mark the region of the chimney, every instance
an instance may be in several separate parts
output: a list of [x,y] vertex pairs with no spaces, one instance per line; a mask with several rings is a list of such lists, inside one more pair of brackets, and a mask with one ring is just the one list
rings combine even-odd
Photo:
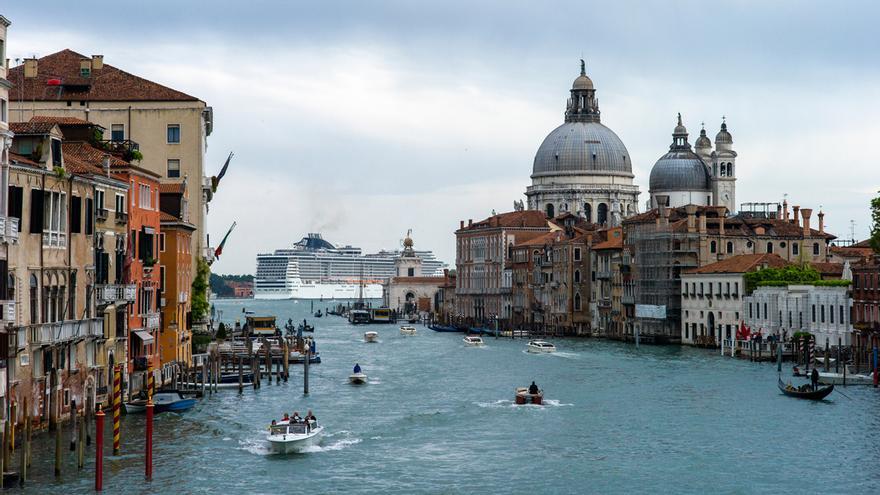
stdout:
[[99,70],[103,68],[103,55],[92,55],[92,69],[95,70]]
[[80,76],[89,77],[91,72],[92,67],[92,63],[91,59],[85,58],[80,60]]
[[823,234],[825,233],[824,228],[824,212],[820,210],[818,214],[819,230],[819,232]]
[[789,219],[789,213],[787,200],[786,198],[783,202],[783,215],[784,220],[788,221]]
[[37,77],[38,73],[38,62],[36,58],[30,58],[24,60],[24,78],[33,78]]
[[706,212],[702,212],[704,213],[699,216],[699,231],[701,234],[705,234],[707,230],[706,217]]
[[776,218],[778,219],[782,218],[782,206],[778,204],[777,203],[777,207]]
[[696,228],[696,219],[695,215],[698,208],[696,205],[689,204],[685,206],[685,210],[687,215],[687,232],[694,232]]
[[473,220],[472,219],[468,219],[468,227],[471,227],[473,223]]
[[460,229],[464,229],[464,220],[460,220]]
[[105,174],[108,178],[110,175],[110,165],[111,159],[110,155],[105,154],[102,159],[102,167]]
[[808,208],[804,208],[800,210],[803,217],[803,227],[804,237],[810,236],[810,218],[812,210]]
[[725,234],[725,218],[723,215],[719,217],[719,235],[724,236]]
[[800,224],[799,211],[800,207],[798,206],[794,206],[792,207],[793,211],[793,221],[796,226],[799,226]]

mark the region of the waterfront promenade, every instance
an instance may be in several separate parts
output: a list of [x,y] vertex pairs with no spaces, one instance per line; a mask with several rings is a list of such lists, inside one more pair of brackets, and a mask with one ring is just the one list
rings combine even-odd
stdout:
[[[292,368],[291,381],[244,392],[226,391],[205,399],[192,411],[183,415],[161,414],[156,420],[154,480],[143,482],[143,416],[129,416],[123,421],[123,455],[105,460],[105,493],[445,493],[810,493],[817,486],[834,493],[871,493],[880,489],[880,472],[867,467],[877,453],[876,389],[850,386],[826,402],[814,403],[786,398],[776,390],[776,366],[720,357],[716,352],[692,348],[641,346],[588,339],[555,340],[560,351],[554,355],[527,355],[524,340],[486,338],[486,348],[464,348],[459,334],[437,334],[419,325],[417,337],[400,336],[396,325],[372,326],[381,333],[379,345],[362,343],[363,326],[353,327],[337,316],[318,319],[316,337],[323,362],[310,368],[310,397],[302,398],[302,368]],[[328,433],[321,446],[309,454],[283,457],[269,456],[263,441],[265,424],[284,413],[312,409]],[[35,441],[33,476],[24,493],[92,493],[93,450],[85,470],[78,473],[67,450],[62,485],[52,478],[52,442],[43,434]],[[308,302],[217,301],[227,320],[241,314],[242,305],[258,314],[275,314],[282,321],[308,318]],[[547,407],[513,406],[513,388],[534,380],[546,390]],[[369,385],[352,387],[345,378],[356,360],[369,376]]]

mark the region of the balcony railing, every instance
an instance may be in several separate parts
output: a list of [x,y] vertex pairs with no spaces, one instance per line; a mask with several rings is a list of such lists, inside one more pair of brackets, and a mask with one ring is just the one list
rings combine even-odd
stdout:
[[634,304],[635,298],[634,300],[634,296],[630,295],[622,295],[621,298],[621,303],[624,304]]
[[14,300],[6,300],[4,301],[0,301],[0,322],[5,326],[6,323],[14,323],[16,320],[16,305]]
[[600,271],[596,271],[596,277],[599,279],[610,279],[612,276],[612,272],[608,270],[604,270]]
[[141,315],[143,327],[146,330],[155,330],[159,329],[160,325],[160,317],[159,313],[149,313]]
[[0,216],[0,242],[13,244],[18,242],[19,236],[19,219],[14,217],[6,217]]
[[54,247],[65,248],[67,245],[67,234],[64,232],[54,232],[44,231],[43,240],[43,247]]
[[117,224],[122,225],[127,225],[128,221],[128,213],[119,211],[115,211],[115,220]]
[[95,209],[96,219],[99,221],[106,221],[109,215],[109,213],[107,209],[102,207],[99,207]]
[[32,345],[53,345],[89,337],[96,338],[102,338],[104,335],[104,322],[103,318],[92,318],[94,319],[75,320],[71,320],[59,322],[38,324],[28,326],[29,334],[29,343]]
[[135,284],[106,284],[96,286],[97,298],[98,305],[105,305],[109,304],[134,302],[136,296],[137,288]]

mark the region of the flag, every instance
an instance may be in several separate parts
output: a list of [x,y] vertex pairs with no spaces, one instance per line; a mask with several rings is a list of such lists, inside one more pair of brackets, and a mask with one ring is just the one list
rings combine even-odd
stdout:
[[749,339],[751,333],[744,323],[744,321],[742,321],[739,329],[736,333],[736,338],[739,340],[745,340]]
[[219,174],[211,178],[212,192],[216,192],[218,186],[221,179],[225,176],[232,157],[234,156],[234,152],[230,152]]
[[218,247],[215,249],[214,256],[215,258],[219,258],[222,253],[223,248],[230,234],[237,224],[238,223],[234,222],[233,223],[228,231],[225,235]]

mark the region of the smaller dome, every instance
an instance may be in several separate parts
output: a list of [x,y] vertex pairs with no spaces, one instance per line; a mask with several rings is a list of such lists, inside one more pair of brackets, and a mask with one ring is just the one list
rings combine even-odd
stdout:
[[728,144],[732,144],[732,135],[728,132],[727,128],[726,121],[722,121],[721,130],[717,134],[715,139],[716,143]]
[[589,77],[583,74],[575,79],[572,86],[572,90],[593,90],[594,88],[593,83]]
[[695,143],[695,148],[701,149],[704,148],[711,148],[712,144],[706,133],[705,128],[702,128],[699,136]]
[[711,187],[711,180],[708,169],[702,160],[697,155],[690,151],[679,150],[668,152],[657,161],[651,171],[649,181],[650,193],[674,191],[708,191]]

